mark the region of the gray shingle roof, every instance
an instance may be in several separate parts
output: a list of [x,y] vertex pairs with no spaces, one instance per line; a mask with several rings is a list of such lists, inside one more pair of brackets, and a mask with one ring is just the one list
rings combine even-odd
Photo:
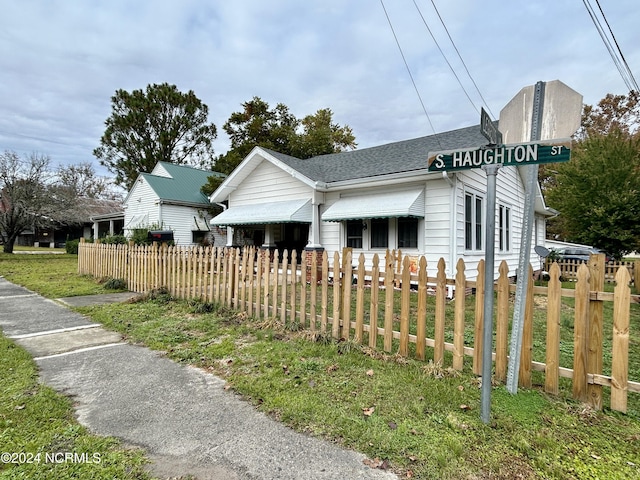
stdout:
[[480,132],[480,126],[476,125],[433,135],[358,150],[318,156],[303,160],[269,150],[278,159],[312,180],[329,183],[339,181],[365,178],[424,169],[427,167],[427,160],[429,152],[477,147],[489,143]]

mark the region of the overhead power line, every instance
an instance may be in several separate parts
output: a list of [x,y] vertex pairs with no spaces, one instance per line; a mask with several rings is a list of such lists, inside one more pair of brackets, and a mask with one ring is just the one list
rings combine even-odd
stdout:
[[[631,70],[628,65],[611,27],[598,0],[596,1],[600,14],[607,26],[610,38],[601,23],[595,10],[589,0],[583,0],[586,9],[607,50],[620,74],[625,84],[630,91],[634,90],[637,91],[639,90],[638,84]],[[615,46],[612,44],[612,40]]]
[[[438,139],[438,143],[440,143],[437,134],[419,91],[416,84],[401,46],[398,39],[387,11],[383,0],[379,0],[383,9],[391,30],[395,40],[397,46],[399,50],[408,73],[423,110],[426,116],[432,130]],[[440,144],[440,148],[443,149],[443,148]]]
[[435,4],[434,0],[431,0],[432,5],[449,39],[469,78],[473,84],[478,94],[482,100],[483,104],[487,109],[492,118],[496,119],[496,118],[487,103],[479,88],[471,74],[455,43],[452,38],[446,25],[440,14],[438,9]]

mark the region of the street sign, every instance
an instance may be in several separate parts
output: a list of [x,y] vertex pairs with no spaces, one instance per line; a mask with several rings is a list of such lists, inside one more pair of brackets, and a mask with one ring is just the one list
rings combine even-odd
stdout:
[[534,142],[518,144],[493,146],[470,149],[437,152],[428,154],[428,172],[461,170],[484,167],[488,165],[519,166],[570,161],[570,155],[571,139],[560,139],[547,142]]
[[495,125],[485,110],[481,106],[481,121],[480,126],[482,135],[489,140],[490,144],[497,145],[502,144],[502,134]]

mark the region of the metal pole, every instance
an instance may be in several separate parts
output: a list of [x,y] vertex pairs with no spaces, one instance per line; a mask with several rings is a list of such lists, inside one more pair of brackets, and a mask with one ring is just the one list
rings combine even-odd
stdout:
[[[507,377],[507,390],[513,394],[517,394],[518,382],[518,375],[521,355],[525,308],[526,294],[528,286],[532,231],[534,219],[534,212],[536,189],[538,173],[538,165],[522,167],[527,174],[525,180],[525,193],[523,219],[518,266],[515,299]],[[535,86],[533,102],[533,113],[531,133],[531,141],[540,140],[541,134],[545,82],[538,82]]]
[[494,281],[495,240],[496,178],[500,164],[482,166],[487,176],[486,234],[485,239],[485,282],[483,338],[482,363],[481,417],[482,421],[486,424],[490,422],[490,407],[492,368],[492,351],[493,327]]

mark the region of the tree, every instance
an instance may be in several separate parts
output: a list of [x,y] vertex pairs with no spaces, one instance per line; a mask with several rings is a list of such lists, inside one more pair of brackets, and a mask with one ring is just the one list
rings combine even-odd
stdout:
[[191,91],[184,93],[180,92],[175,85],[163,84],[148,85],[146,91],[140,90],[131,91],[117,90],[112,99],[112,114],[105,122],[106,130],[100,141],[100,146],[92,152],[108,170],[116,175],[115,180],[116,184],[131,188],[140,172],[150,172],[159,161],[181,164],[188,164],[209,167],[213,158],[213,142],[217,135],[215,124],[207,123],[208,107]]
[[585,105],[582,117],[581,128],[578,133],[578,138],[581,139],[594,135],[604,135],[616,130],[629,135],[634,135],[640,127],[640,92],[634,91],[630,91],[628,95],[616,95],[608,94],[600,101],[596,107],[589,105]]
[[280,103],[271,110],[269,104],[258,97],[253,97],[253,99],[242,104],[243,110],[232,114],[223,127],[231,141],[231,149],[225,154],[218,157],[215,162],[215,171],[229,174],[244,159],[255,146],[259,146],[304,159],[319,155],[339,152],[356,147],[355,138],[350,127],[346,126],[342,127],[332,122],[332,111],[328,109],[320,109],[313,115],[309,115],[300,120],[291,113],[286,105]]
[[553,186],[548,189],[547,196],[549,205],[561,212],[555,228],[570,240],[595,246],[609,253],[616,258],[621,258],[624,254],[640,249],[640,135],[631,135],[620,129],[613,129],[605,135],[592,134],[574,145],[570,162],[556,165]]
[[14,152],[5,151],[0,157],[0,235],[5,253],[12,253],[17,237],[23,230],[43,225],[48,223],[48,219],[60,206],[56,198],[51,195],[49,185],[52,175],[49,167],[50,160],[48,156],[33,154],[25,158],[21,158]]
[[121,194],[113,189],[112,183],[110,179],[96,175],[95,169],[91,163],[87,162],[83,162],[76,165],[71,165],[61,166],[57,169],[56,176],[57,181],[56,186],[60,193],[74,199],[79,197],[97,199],[121,199]]

